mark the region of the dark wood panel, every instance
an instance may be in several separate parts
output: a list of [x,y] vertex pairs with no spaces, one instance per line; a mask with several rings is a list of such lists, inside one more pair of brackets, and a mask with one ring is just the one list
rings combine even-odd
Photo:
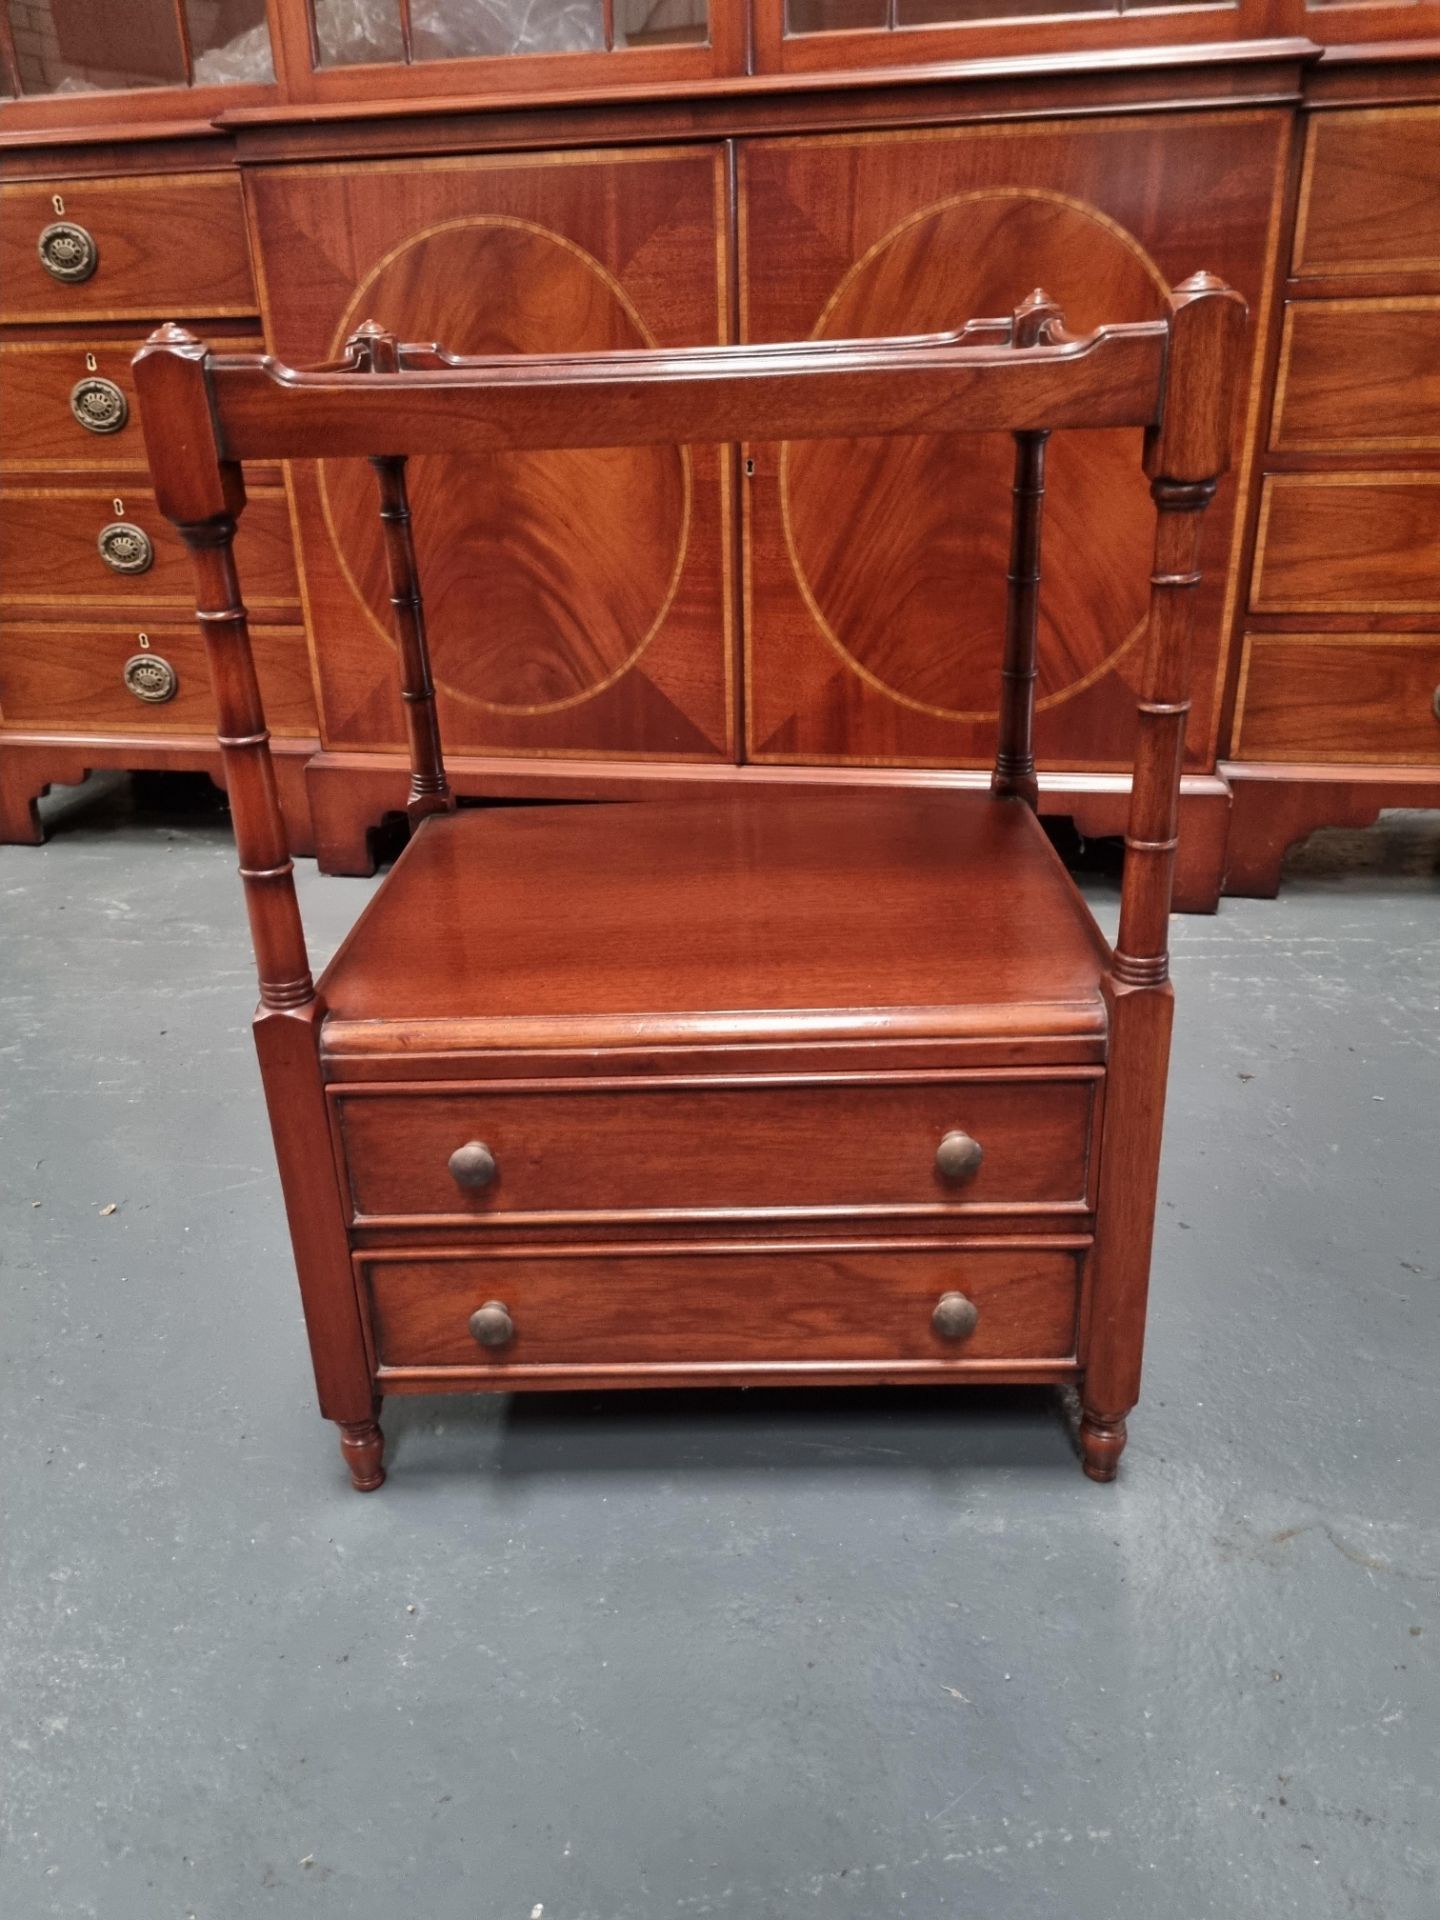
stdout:
[[1399,765],[1440,764],[1440,635],[1248,634],[1236,724],[1236,754],[1259,760],[1357,762]]
[[[732,752],[728,543],[732,484],[723,450],[662,447],[416,459],[408,480],[444,738],[454,748],[525,753],[610,753],[682,760],[726,758]],[[407,339],[437,339],[454,352],[535,352],[718,342],[726,332],[721,154],[704,147],[687,152],[565,156],[259,171],[250,182],[264,262],[267,331],[274,349],[297,363],[325,357],[366,317]],[[362,461],[295,468],[298,520],[311,617],[322,646],[322,726],[329,745],[381,746],[403,739],[373,477]]]
[[[377,1363],[384,1368],[454,1367],[502,1379],[535,1367],[603,1370],[623,1366],[777,1365],[870,1360],[928,1362],[938,1371],[960,1371],[966,1362],[1063,1359],[1075,1354],[1080,1256],[1072,1251],[1021,1248],[849,1248],[844,1250],[609,1253],[584,1257],[514,1251],[499,1258],[379,1257],[360,1258]],[[974,1331],[963,1341],[941,1337],[930,1318],[942,1293],[961,1290],[979,1309]],[[470,1315],[490,1299],[504,1302],[515,1332],[504,1348],[482,1347],[469,1332]]]
[[[655,1089],[639,1081],[568,1091],[491,1085],[468,1090],[350,1089],[334,1102],[356,1213],[370,1217],[428,1215],[481,1219],[531,1214],[843,1211],[917,1210],[955,1212],[1017,1205],[1086,1206],[1091,1115],[1098,1075],[1051,1080],[959,1079],[890,1083],[685,1085]],[[450,1155],[470,1142],[482,1142],[495,1160],[495,1176],[479,1190],[460,1184],[447,1167]],[[974,1172],[948,1179],[936,1165],[943,1136],[957,1130],[975,1140],[984,1156]]]
[[[256,305],[238,176],[218,172],[121,180],[89,179],[0,186],[0,322],[142,317],[179,313],[220,316],[253,313]],[[71,284],[54,278],[41,263],[37,242],[44,229],[59,221],[74,223],[92,236],[99,258],[91,277]]]
[[[116,473],[110,487],[96,482],[76,486],[9,487],[0,493],[0,604],[12,609],[49,610],[64,616],[77,609],[103,609],[114,617],[128,618],[128,609],[194,609],[194,574],[183,542],[156,506],[152,489],[131,484],[136,476]],[[255,488],[244,514],[237,543],[249,607],[259,612],[296,611],[299,597],[287,504],[281,489]],[[152,544],[153,564],[144,572],[118,573],[102,559],[97,540],[106,527],[121,522],[138,528]]]
[[1301,276],[1362,274],[1372,272],[1440,269],[1440,106],[1320,113],[1310,119],[1301,196],[1294,242],[1294,272]]
[[1262,502],[1251,603],[1254,612],[1440,611],[1440,474],[1417,473],[1376,475],[1286,474],[1267,477]]
[[[1263,340],[1288,131],[1285,114],[1256,112],[750,143],[741,153],[742,325],[747,339],[827,337],[946,328],[977,314],[1007,312],[1040,280],[1077,327],[1159,313],[1166,286],[1204,264],[1251,300],[1256,349]],[[962,444],[938,438],[753,447],[745,490],[747,551],[747,755],[762,761],[982,765],[994,751],[1014,452],[1007,435]],[[1153,517],[1134,432],[1055,435],[1049,448],[1036,747],[1042,767],[1123,766],[1130,751]],[[1189,765],[1205,766],[1213,753],[1236,487],[1227,481],[1207,530]]]
[[[7,726],[84,734],[132,733],[196,735],[215,730],[215,712],[202,643],[194,625],[155,624],[142,628],[84,622],[28,623],[7,619],[0,626],[0,717]],[[314,735],[316,723],[309,654],[301,628],[257,625],[250,630],[270,728],[278,737]],[[127,663],[144,651],[173,668],[177,685],[171,698],[150,704],[132,692],[123,675]]]
[[1281,452],[1342,450],[1352,452],[1440,448],[1440,297],[1291,302],[1286,313],[1272,424],[1271,447]]
[[[146,463],[130,364],[144,337],[132,332],[128,338],[114,339],[81,333],[69,341],[0,340],[0,468],[14,470],[145,469]],[[84,389],[99,381],[118,389],[123,401],[123,422],[100,433],[79,421],[73,404],[87,406]],[[88,401],[88,418],[104,425],[116,416],[103,392]],[[263,343],[252,333],[226,342],[237,350],[257,350]]]

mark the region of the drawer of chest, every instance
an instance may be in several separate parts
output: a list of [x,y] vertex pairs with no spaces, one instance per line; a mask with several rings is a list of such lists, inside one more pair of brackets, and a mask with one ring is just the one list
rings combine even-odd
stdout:
[[1060,1248],[851,1247],[846,1248],[679,1250],[662,1248],[574,1254],[531,1252],[358,1255],[356,1264],[368,1311],[375,1363],[381,1369],[458,1369],[512,1376],[533,1368],[602,1373],[634,1368],[819,1367],[829,1364],[891,1362],[948,1371],[967,1363],[1064,1362],[1075,1354],[1082,1251]]
[[1043,1080],[979,1076],[859,1083],[605,1084],[556,1090],[493,1085],[450,1092],[351,1087],[331,1097],[356,1218],[512,1219],[540,1215],[807,1213],[963,1213],[992,1207],[1083,1211],[1089,1202],[1092,1123],[1101,1081],[1099,1070]]
[[1406,452],[1440,448],[1440,296],[1372,300],[1322,300],[1291,303],[1286,312],[1271,437],[1275,451]]
[[1320,612],[1377,614],[1440,611],[1440,575],[1434,559],[1440,547],[1440,473],[1422,472],[1348,474],[1293,473],[1271,475],[1264,483],[1250,607],[1256,613]]
[[[145,470],[147,462],[134,391],[132,361],[143,340],[142,333],[124,340],[24,341],[0,341],[0,469],[21,470],[111,468]],[[258,336],[226,338],[226,350],[260,351],[264,345]]]
[[1298,276],[1350,275],[1402,271],[1427,271],[1440,265],[1440,108],[1429,106],[1313,114],[1310,119],[1294,248],[1294,273]]
[[1236,755],[1254,759],[1427,765],[1440,763],[1440,634],[1250,634],[1246,636],[1236,722]]
[[60,321],[75,316],[110,319],[249,314],[256,309],[240,183],[232,172],[12,184],[0,188],[0,322]]
[[[157,732],[203,734],[215,731],[215,713],[202,639],[194,627],[158,623],[145,628],[112,624],[19,622],[0,619],[0,718],[9,727],[91,733]],[[251,638],[269,729],[277,736],[315,734],[317,723],[306,640],[302,628],[251,625]]]
[[[111,483],[31,488],[9,487],[0,492],[0,601],[13,608],[40,607],[119,609],[129,606],[187,611],[194,607],[194,576],[190,557],[179,535],[159,511],[152,491],[117,473]],[[235,549],[244,600],[252,614],[281,611],[298,617],[299,592],[287,505],[283,488],[253,488],[239,523]]]

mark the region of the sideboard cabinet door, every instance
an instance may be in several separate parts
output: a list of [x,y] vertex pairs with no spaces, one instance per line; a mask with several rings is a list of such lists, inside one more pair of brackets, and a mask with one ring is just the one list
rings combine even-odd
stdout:
[[[733,478],[727,449],[660,447],[498,456],[429,456],[412,461],[410,493],[445,746],[456,753],[698,760],[733,758],[728,545]],[[723,150],[714,146],[675,151],[594,152],[263,168],[247,177],[270,349],[296,364],[334,356],[348,333],[370,318],[405,341],[435,341],[458,353],[533,353],[716,343],[727,335]],[[363,460],[297,465],[292,479],[307,612],[318,646],[322,736],[327,748],[402,751],[404,738],[373,473]]]
[[[748,340],[937,332],[978,316],[1008,313],[1038,284],[1060,301],[1073,328],[1160,315],[1166,288],[1202,266],[1223,275],[1252,305],[1252,400],[1273,284],[1289,130],[1284,112],[1260,110],[751,142],[740,157],[741,325]],[[927,438],[746,448],[746,755],[765,762],[985,765],[993,755],[1014,451],[1006,435],[966,444]],[[1036,747],[1043,766],[1104,771],[1129,762],[1153,518],[1135,432],[1055,435],[1049,454]],[[1255,433],[1255,407],[1247,403],[1237,469],[1209,518],[1188,766],[1213,767],[1243,496]],[[1107,520],[1085,510],[1095,496],[1116,504]]]

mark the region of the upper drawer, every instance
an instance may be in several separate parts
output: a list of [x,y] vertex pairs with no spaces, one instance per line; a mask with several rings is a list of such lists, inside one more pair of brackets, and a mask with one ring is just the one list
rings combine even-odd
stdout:
[[[113,487],[98,485],[3,490],[0,494],[0,603],[16,608],[194,609],[194,577],[190,558],[178,534],[156,507],[154,492],[115,475]],[[282,488],[252,488],[239,524],[235,551],[245,605],[254,612],[298,614],[299,595],[286,499]]]
[[66,181],[57,185],[19,184],[0,187],[0,322],[61,320],[82,315],[93,320],[239,315],[256,311],[240,183],[232,174],[183,174],[139,179]]
[[1274,474],[1265,480],[1251,600],[1254,612],[1424,612],[1440,608],[1440,473],[1364,475]]
[[1295,234],[1293,271],[1297,276],[1350,275],[1387,271],[1440,269],[1440,107],[1313,114],[1310,121],[1300,209]]
[[1291,303],[1286,313],[1271,439],[1275,451],[1334,450],[1415,450],[1440,447],[1440,296],[1375,300],[1331,300]]
[[[1092,1110],[1099,1081],[1091,1074],[1060,1080],[959,1078],[894,1083],[631,1086],[559,1091],[492,1086],[454,1093],[355,1087],[335,1097],[356,1216],[490,1218],[627,1213],[911,1212],[944,1213],[997,1207],[1084,1208],[1089,1198]],[[949,1179],[936,1170],[939,1142],[952,1131],[969,1135],[983,1150],[978,1169]],[[450,1155],[471,1142],[482,1143],[494,1159],[494,1176],[482,1187],[465,1186],[451,1173]]]
[[[0,341],[0,468],[11,470],[145,469],[147,463],[130,366],[144,336],[118,341],[86,340],[83,335],[67,342]],[[258,337],[229,338],[226,349],[257,351],[263,345]]]

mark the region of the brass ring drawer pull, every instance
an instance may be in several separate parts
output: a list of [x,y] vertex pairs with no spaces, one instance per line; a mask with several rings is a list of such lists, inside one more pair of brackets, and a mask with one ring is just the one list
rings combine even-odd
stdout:
[[973,1333],[978,1322],[978,1309],[973,1301],[959,1291],[948,1291],[941,1296],[932,1313],[932,1327],[941,1338],[957,1341],[966,1339]]
[[488,1348],[498,1348],[508,1344],[514,1339],[515,1325],[507,1307],[503,1302],[492,1300],[486,1302],[469,1317],[468,1326],[472,1337],[481,1345]]
[[128,691],[139,700],[148,704],[161,704],[173,698],[178,690],[178,675],[169,661],[151,652],[142,652],[129,657],[122,669],[122,680]]
[[489,1147],[481,1141],[471,1141],[455,1150],[449,1157],[447,1164],[451,1175],[458,1185],[468,1189],[481,1190],[493,1184],[498,1172],[498,1165]]
[[71,391],[69,398],[70,409],[75,420],[88,431],[98,435],[118,433],[126,424],[128,419],[128,403],[125,393],[116,383],[104,377],[91,375],[79,380]]
[[969,1178],[977,1172],[983,1159],[983,1150],[979,1142],[959,1129],[946,1132],[939,1144],[935,1157],[936,1171],[941,1178],[949,1182],[958,1182]]
[[111,569],[122,574],[137,575],[148,571],[154,560],[154,550],[150,537],[139,527],[127,521],[116,521],[104,527],[98,536],[97,543],[102,560]]
[[53,278],[66,283],[77,284],[89,280],[98,266],[98,246],[92,234],[84,227],[69,221],[59,221],[46,226],[38,236],[37,249],[42,265]]

